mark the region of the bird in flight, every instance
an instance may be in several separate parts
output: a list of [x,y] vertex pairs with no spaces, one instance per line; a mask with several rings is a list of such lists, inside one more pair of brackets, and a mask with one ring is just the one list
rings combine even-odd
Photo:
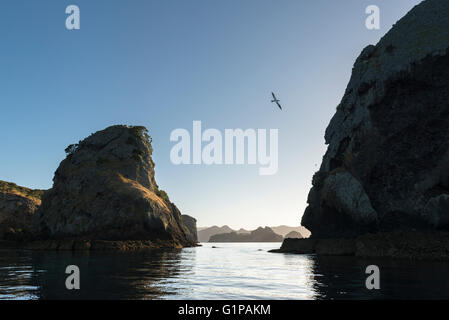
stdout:
[[282,108],[279,102],[281,101],[279,100],[278,100],[273,92],[272,93],[273,100],[271,100],[272,103],[276,103],[280,110],[282,110]]

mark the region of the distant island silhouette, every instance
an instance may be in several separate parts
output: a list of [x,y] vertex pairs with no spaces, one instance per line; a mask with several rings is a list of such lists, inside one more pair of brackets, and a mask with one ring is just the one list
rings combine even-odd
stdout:
[[[198,242],[209,242],[211,237],[216,235],[234,233],[238,235],[233,237],[237,239],[245,239],[240,235],[248,235],[254,230],[246,230],[242,228],[235,230],[226,225],[220,227],[216,226],[208,227],[198,227]],[[308,238],[310,235],[310,231],[305,228],[301,226],[297,227],[294,227],[283,225],[280,226],[268,227],[270,229],[276,234],[281,236],[283,238],[289,233],[293,231],[299,233],[302,238]]]
[[209,242],[282,242],[283,238],[282,236],[275,233],[271,228],[267,227],[263,228],[261,227],[249,233],[240,233],[234,232],[218,234],[214,235],[210,237]]

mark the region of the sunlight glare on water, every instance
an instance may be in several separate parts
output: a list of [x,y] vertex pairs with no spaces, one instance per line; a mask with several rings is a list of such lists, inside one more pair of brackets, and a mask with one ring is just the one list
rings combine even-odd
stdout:
[[[51,252],[0,250],[0,299],[384,299],[395,298],[440,299],[449,297],[448,262],[414,262],[399,260],[369,260],[352,257],[320,257],[312,255],[302,255],[269,253],[268,250],[279,248],[280,243],[205,243],[200,247],[177,250],[152,250],[129,252]],[[368,290],[365,286],[365,268],[371,264],[379,265],[381,272],[381,290]],[[65,286],[65,270],[68,265],[78,265],[81,273],[81,290],[67,290]]]

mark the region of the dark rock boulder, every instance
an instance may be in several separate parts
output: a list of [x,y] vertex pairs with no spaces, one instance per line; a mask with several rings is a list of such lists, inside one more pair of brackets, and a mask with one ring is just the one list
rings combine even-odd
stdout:
[[66,149],[67,157],[55,172],[53,188],[44,195],[39,213],[40,232],[52,239],[127,240],[163,240],[178,245],[188,245],[192,244],[185,232],[186,228],[183,222],[179,211],[174,204],[170,202],[166,193],[159,189],[154,177],[154,164],[151,157],[152,152],[151,141],[146,128],[119,125],[107,128],[92,135],[75,145],[70,146]]
[[449,229],[448,203],[449,193],[449,0],[426,0],[414,8],[391,29],[376,46],[369,46],[363,50],[355,63],[350,81],[342,100],[326,131],[325,138],[328,147],[319,171],[313,176],[313,185],[308,198],[308,204],[301,223],[310,230],[314,238],[352,237],[369,232],[423,229]]
[[188,215],[182,215],[182,219],[186,228],[185,232],[188,239],[193,242],[196,243],[198,242],[198,239],[196,219]]

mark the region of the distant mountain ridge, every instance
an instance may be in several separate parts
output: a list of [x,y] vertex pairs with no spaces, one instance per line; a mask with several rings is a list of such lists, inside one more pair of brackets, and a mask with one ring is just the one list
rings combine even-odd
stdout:
[[234,231],[229,233],[216,234],[210,237],[209,242],[282,242],[284,238],[280,235],[275,233],[271,228],[267,227],[264,228],[260,227],[259,228],[249,233],[238,233]]
[[[199,242],[209,242],[211,237],[220,234],[227,234],[233,232],[237,234],[250,234],[252,231],[241,228],[239,230],[235,230],[226,225],[220,227],[216,226],[208,227],[200,227],[196,230],[198,230],[198,238]],[[268,227],[272,230],[278,235],[285,237],[289,233],[293,231],[297,232],[301,234],[303,238],[308,238],[310,235],[310,231],[305,228],[301,226],[297,227],[292,227],[284,225],[274,227]]]
[[210,237],[217,234],[229,233],[235,231],[228,226],[226,225],[221,227],[215,226],[210,227],[206,228],[198,228],[198,238],[199,242],[208,242]]

